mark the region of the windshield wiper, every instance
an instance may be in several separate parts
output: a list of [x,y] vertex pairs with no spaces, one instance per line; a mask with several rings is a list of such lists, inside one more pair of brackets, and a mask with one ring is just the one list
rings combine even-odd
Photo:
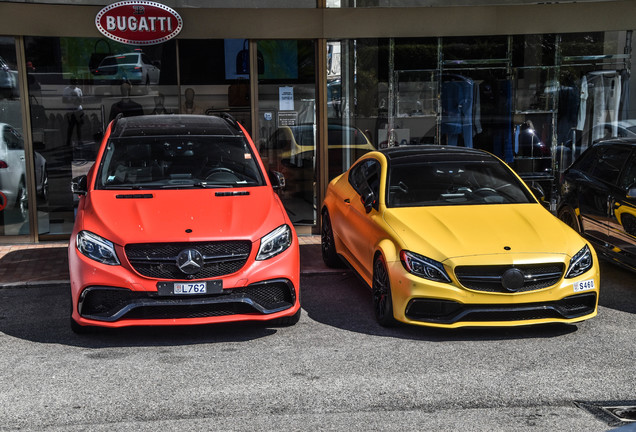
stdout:
[[194,183],[194,186],[198,187],[207,188],[233,188],[234,186],[233,184],[221,183],[196,182],[198,183]]
[[102,186],[102,189],[107,190],[137,190],[142,189],[142,187],[137,185],[106,185]]

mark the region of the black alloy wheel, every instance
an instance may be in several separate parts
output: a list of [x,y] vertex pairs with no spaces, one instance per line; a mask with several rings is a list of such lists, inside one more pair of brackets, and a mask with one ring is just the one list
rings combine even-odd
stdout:
[[393,308],[390,284],[389,276],[383,256],[379,256],[374,260],[372,286],[374,313],[379,324],[385,327],[391,327],[397,324],[393,314]]
[[322,211],[321,226],[321,244],[322,258],[325,264],[326,265],[331,268],[342,268],[343,264],[336,251],[333,232],[329,215],[326,209]]
[[573,208],[566,206],[559,211],[558,218],[573,229],[578,233],[582,233],[578,222],[578,219]]

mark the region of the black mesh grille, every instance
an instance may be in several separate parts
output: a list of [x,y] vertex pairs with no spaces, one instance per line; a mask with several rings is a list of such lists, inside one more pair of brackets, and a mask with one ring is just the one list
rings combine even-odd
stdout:
[[452,324],[458,322],[518,321],[541,319],[571,319],[590,314],[596,309],[596,293],[587,293],[568,297],[553,302],[510,304],[463,304],[452,301],[431,299],[414,299],[410,301],[406,309],[406,316],[410,319],[419,321],[443,324]]
[[458,266],[455,270],[455,274],[461,285],[469,289],[486,292],[503,293],[511,292],[502,286],[502,275],[508,270],[514,268],[521,270],[524,276],[524,282],[522,287],[514,292],[526,292],[546,288],[557,284],[563,276],[564,266],[562,263],[553,263],[547,264],[543,263],[541,264],[519,265],[514,266],[510,265],[484,266]]
[[183,305],[179,306],[175,305],[137,307],[122,317],[124,319],[163,319],[186,318],[201,318],[239,314],[243,314],[258,313],[255,309],[249,305],[244,303],[232,303],[230,304],[215,304]]
[[188,277],[192,279],[202,279],[218,277],[237,272],[245,265],[251,250],[251,241],[221,241],[219,242],[167,243],[131,244],[125,246],[126,257],[134,269],[141,275],[155,279],[183,279],[187,277],[177,266],[177,257],[180,252],[186,249],[196,249],[203,255],[204,263],[201,271]]
[[295,292],[291,282],[284,280],[275,280],[232,289],[225,289],[222,294],[191,296],[159,296],[157,292],[137,292],[119,288],[101,287],[96,287],[86,290],[81,299],[80,314],[87,318],[106,321],[115,321],[121,319],[170,319],[208,317],[237,314],[256,313],[254,314],[271,313],[292,307],[296,300]]

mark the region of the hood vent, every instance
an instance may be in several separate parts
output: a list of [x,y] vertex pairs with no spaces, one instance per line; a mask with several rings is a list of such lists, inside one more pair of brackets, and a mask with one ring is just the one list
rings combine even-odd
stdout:
[[243,196],[251,194],[248,192],[250,191],[233,191],[229,192],[217,192],[216,191],[215,196]]
[[146,199],[153,198],[153,194],[119,194],[115,196],[118,199]]

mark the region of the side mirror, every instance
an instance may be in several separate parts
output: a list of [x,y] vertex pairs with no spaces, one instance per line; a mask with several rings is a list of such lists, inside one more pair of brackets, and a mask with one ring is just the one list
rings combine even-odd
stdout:
[[281,190],[285,188],[286,184],[285,178],[283,174],[277,171],[269,171],[269,178],[271,183],[274,190]]
[[370,213],[374,206],[376,200],[375,195],[372,191],[368,191],[363,195],[361,196],[361,200],[365,209],[366,213]]
[[84,175],[73,178],[71,182],[71,189],[72,193],[80,195],[86,195],[86,194],[88,190],[87,181],[87,175]]

